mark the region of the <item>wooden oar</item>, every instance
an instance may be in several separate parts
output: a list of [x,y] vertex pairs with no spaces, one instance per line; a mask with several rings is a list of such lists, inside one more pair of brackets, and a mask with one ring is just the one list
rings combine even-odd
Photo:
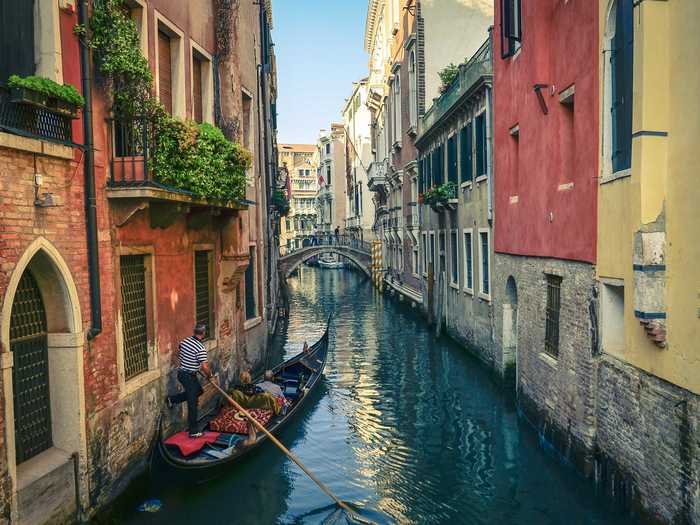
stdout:
[[329,488],[325,485],[311,472],[306,468],[296,455],[290,451],[246,410],[226,393],[213,379],[209,378],[209,382],[223,395],[230,404],[244,415],[257,429],[261,431],[281,450],[295,463],[296,463],[303,472],[317,484],[321,490],[334,500],[336,504],[348,513],[353,520],[369,523],[362,518],[358,517],[351,508],[332,493]]

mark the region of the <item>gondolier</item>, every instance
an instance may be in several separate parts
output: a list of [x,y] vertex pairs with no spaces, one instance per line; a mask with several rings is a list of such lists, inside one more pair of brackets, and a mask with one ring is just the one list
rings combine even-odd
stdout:
[[182,340],[179,345],[179,367],[177,373],[178,380],[185,390],[181,393],[165,398],[169,408],[176,404],[187,401],[188,431],[190,437],[195,438],[203,435],[197,427],[197,411],[198,397],[204,392],[197,377],[199,371],[206,377],[210,379],[212,375],[207,362],[207,353],[203,342],[206,332],[206,325],[199,324],[195,326],[193,335]]

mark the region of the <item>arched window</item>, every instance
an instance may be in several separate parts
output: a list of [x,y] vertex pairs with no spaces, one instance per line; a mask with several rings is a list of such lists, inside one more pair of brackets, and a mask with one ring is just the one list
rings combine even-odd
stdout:
[[632,118],[633,90],[633,49],[634,43],[633,0],[614,0],[610,5],[606,25],[605,37],[604,107],[603,166],[604,176],[630,169],[631,164]]

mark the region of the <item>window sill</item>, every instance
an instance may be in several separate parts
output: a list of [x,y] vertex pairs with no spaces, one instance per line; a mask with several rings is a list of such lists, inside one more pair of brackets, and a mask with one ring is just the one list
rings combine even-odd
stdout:
[[475,179],[475,181],[477,184],[482,182],[487,181],[488,177],[487,175],[481,175]]
[[415,137],[417,134],[417,130],[415,125],[413,125],[407,130],[407,134],[410,136]]
[[543,351],[538,354],[539,357],[541,361],[545,363],[550,367],[556,370],[558,362],[557,359]]
[[244,326],[244,330],[249,330],[257,326],[262,323],[262,318],[263,317],[259,316],[246,321],[245,320]]
[[459,286],[458,283],[450,283],[449,286],[454,289],[458,291],[459,290]]
[[120,399],[127,397],[154,381],[160,378],[161,372],[159,368],[144,372],[126,381],[120,395]]
[[73,160],[74,155],[71,147],[60,144],[56,144],[48,141],[37,138],[30,138],[3,132],[0,132],[0,146],[23,151],[35,154],[40,154],[52,157],[68,160]]
[[395,142],[394,142],[392,147],[397,150],[401,149],[402,146],[401,141],[397,141]]
[[600,180],[600,185],[606,184],[614,181],[626,178],[631,176],[631,169],[624,170],[620,170],[616,172],[607,174],[602,176]]
[[482,292],[479,292],[478,297],[483,300],[487,302],[491,302],[491,298],[490,294],[486,294]]
[[463,288],[463,291],[465,294],[473,296],[474,294],[474,290],[470,288]]
[[460,188],[464,190],[473,188],[472,187],[472,181],[467,181],[460,184]]

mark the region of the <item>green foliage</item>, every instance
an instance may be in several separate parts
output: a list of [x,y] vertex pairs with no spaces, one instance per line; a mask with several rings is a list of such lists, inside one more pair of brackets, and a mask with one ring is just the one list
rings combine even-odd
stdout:
[[445,93],[449,88],[452,83],[457,76],[459,71],[459,66],[453,63],[449,63],[445,68],[438,72],[441,81],[440,94]]
[[79,107],[84,106],[85,102],[82,96],[75,87],[69,84],[63,85],[57,83],[47,78],[34,76],[20,77],[16,75],[11,75],[8,80],[8,86],[12,88],[21,88],[38,92],[43,94],[48,97],[52,97],[69,103]]
[[89,44],[94,51],[97,65],[104,84],[112,93],[114,111],[122,115],[150,115],[157,105],[151,97],[152,77],[147,60],[141,53],[139,36],[135,23],[130,17],[124,0],[101,0],[95,2],[89,25],[91,33],[89,39]]
[[450,199],[456,198],[457,192],[457,185],[453,182],[447,182],[447,183],[437,186],[426,191],[423,195],[423,201],[425,204],[432,205],[446,202]]
[[284,191],[277,189],[273,194],[271,203],[278,211],[280,216],[285,216],[289,213],[290,205]]
[[185,121],[162,114],[156,123],[155,132],[157,139],[153,162],[153,170],[157,181],[163,184],[188,191],[200,197],[227,200],[239,200],[245,198],[246,171],[251,165],[251,154],[239,145],[228,141],[219,129],[207,123],[198,125],[191,121]]

